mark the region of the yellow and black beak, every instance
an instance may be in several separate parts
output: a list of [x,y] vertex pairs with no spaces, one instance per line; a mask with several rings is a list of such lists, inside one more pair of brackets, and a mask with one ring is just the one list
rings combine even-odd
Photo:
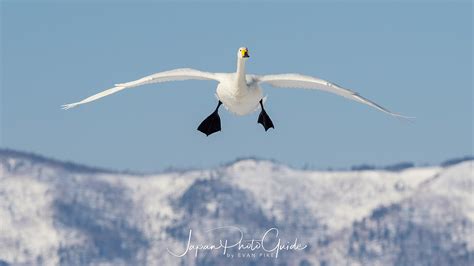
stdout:
[[243,59],[244,58],[249,58],[248,49],[243,49],[241,51]]

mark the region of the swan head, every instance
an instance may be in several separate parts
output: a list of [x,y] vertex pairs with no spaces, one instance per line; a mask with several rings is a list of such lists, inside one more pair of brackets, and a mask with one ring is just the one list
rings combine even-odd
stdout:
[[238,58],[241,59],[245,59],[249,58],[248,48],[244,47],[240,47],[238,51]]

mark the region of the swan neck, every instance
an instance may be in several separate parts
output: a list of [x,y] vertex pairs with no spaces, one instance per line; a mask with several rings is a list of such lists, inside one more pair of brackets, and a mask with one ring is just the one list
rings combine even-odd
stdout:
[[240,84],[245,84],[246,82],[246,77],[245,64],[245,60],[241,58],[238,58],[237,63],[237,83]]

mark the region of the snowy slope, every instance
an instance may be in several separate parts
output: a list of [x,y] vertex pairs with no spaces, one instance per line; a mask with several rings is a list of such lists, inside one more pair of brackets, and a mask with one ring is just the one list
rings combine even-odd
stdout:
[[[372,170],[360,171],[310,171],[294,169],[275,162],[247,159],[214,169],[174,172],[152,175],[127,174],[55,161],[19,152],[0,150],[0,265],[256,265],[384,265],[474,265],[474,204],[473,198],[474,184],[473,161],[469,160],[452,165],[408,168],[401,171]],[[206,231],[223,226],[239,227],[247,238],[260,238],[264,232],[273,227],[279,228],[281,240],[293,241],[295,237],[308,247],[300,251],[282,250],[276,258],[228,258],[219,251],[200,251],[197,257],[192,251],[179,259],[167,251],[185,250],[189,235],[189,229],[193,229],[193,243],[206,243],[220,239],[217,231]],[[253,254],[234,249],[229,254]]]

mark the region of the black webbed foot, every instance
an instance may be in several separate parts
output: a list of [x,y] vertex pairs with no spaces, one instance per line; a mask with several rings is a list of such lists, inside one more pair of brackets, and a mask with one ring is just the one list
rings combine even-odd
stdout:
[[262,100],[260,100],[261,111],[258,118],[258,123],[262,124],[266,132],[269,128],[274,128],[274,126],[272,121],[266,112],[263,106]]
[[218,105],[213,113],[209,115],[206,119],[201,122],[197,129],[208,136],[212,134],[221,130],[221,123],[220,118],[218,112],[218,110],[222,102],[219,101]]

